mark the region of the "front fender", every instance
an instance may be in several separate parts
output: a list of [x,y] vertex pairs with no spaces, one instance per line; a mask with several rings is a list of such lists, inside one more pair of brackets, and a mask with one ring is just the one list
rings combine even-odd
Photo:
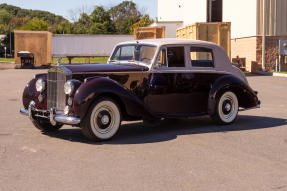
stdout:
[[31,80],[28,83],[25,87],[23,92],[22,99],[23,105],[25,109],[28,109],[28,107],[31,101],[33,100],[35,103],[37,108],[40,109],[46,109],[46,98],[43,103],[40,103],[37,98],[38,97],[40,93],[36,91],[36,89],[35,84],[38,79],[41,78],[46,81],[47,79],[47,74],[43,73],[45,74],[39,74],[35,75],[35,77]]
[[150,114],[142,101],[128,89],[123,86],[117,82],[107,77],[96,77],[92,79],[87,81],[80,86],[75,95],[74,100],[74,109],[75,115],[83,119],[92,105],[99,97],[107,95],[117,98],[119,102],[123,104],[125,111],[128,116],[136,117],[140,117],[144,116],[149,117],[153,116]]
[[238,99],[239,103],[239,107],[245,108],[249,108],[256,107],[260,102],[255,92],[251,89],[249,85],[241,80],[235,76],[231,75],[224,75],[216,80],[212,86],[212,87],[209,93],[208,106],[208,113],[212,116],[215,112],[217,97],[219,97],[223,92],[227,91],[231,91],[235,93]]

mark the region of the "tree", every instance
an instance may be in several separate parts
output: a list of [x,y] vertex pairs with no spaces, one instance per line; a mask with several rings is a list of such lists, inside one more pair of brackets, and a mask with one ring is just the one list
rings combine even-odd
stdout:
[[146,15],[140,19],[137,23],[133,24],[130,28],[131,33],[133,33],[134,29],[134,28],[141,27],[145,27],[151,24],[152,24],[153,20],[151,19],[150,18],[148,15]]
[[88,14],[84,13],[82,13],[79,19],[75,24],[74,22],[73,29],[73,33],[78,34],[87,34],[91,25],[91,19]]
[[[7,33],[6,37],[0,41],[0,45],[3,45],[1,46],[0,47],[0,56],[4,56],[4,47],[8,48],[7,49],[6,52],[8,53],[6,54],[10,54],[10,51],[12,55],[11,55],[7,55],[12,57],[14,56],[13,52],[14,54],[14,32],[10,32],[12,33]],[[11,52],[10,49],[10,34],[11,36]]]
[[117,33],[122,34],[128,34],[131,32],[130,29],[133,24],[139,21],[141,17],[141,13],[138,11],[135,3],[131,1],[123,1],[123,2],[116,6],[111,8],[109,11],[111,18],[112,21],[115,27]]
[[94,11],[90,15],[92,23],[93,23],[89,31],[90,31],[90,34],[106,34],[113,33],[115,30],[109,14],[102,6],[97,6]]
[[12,20],[12,16],[9,12],[4,9],[0,9],[0,24],[9,25],[10,21]]
[[24,27],[21,28],[24,30],[40,31],[46,31],[48,30],[48,26],[46,22],[43,20],[36,17],[34,18],[30,21],[26,23]]
[[54,33],[59,34],[71,34],[73,30],[72,28],[72,24],[71,23],[67,21],[64,21],[59,24],[54,32]]

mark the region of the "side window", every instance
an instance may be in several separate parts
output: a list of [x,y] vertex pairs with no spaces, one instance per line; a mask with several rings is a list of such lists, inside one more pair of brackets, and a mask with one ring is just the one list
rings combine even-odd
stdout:
[[213,53],[211,49],[199,47],[191,47],[190,52],[191,63],[193,67],[214,67],[214,64]]
[[185,67],[185,60],[184,51],[184,47],[166,47],[168,48],[163,48],[160,53],[157,60],[157,65],[160,67],[166,67],[170,68],[171,67]]
[[184,51],[184,47],[169,47],[168,46],[167,51],[168,67],[185,67],[185,60]]

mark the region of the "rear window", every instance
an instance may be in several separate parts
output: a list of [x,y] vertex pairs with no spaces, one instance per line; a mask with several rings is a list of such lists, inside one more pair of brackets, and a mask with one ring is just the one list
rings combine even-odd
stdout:
[[214,62],[213,53],[211,49],[199,47],[191,47],[190,51],[191,65],[194,67],[214,67]]

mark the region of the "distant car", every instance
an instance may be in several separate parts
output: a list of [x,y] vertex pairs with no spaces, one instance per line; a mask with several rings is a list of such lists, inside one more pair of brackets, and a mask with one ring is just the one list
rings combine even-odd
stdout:
[[155,40],[143,40],[120,43],[115,48],[107,63],[103,64],[69,65],[54,66],[45,74],[39,74],[26,85],[23,95],[23,102],[24,108],[19,111],[23,114],[29,116],[34,125],[42,131],[56,131],[65,124],[80,127],[84,135],[91,140],[106,140],[112,138],[118,131],[122,121],[142,120],[151,122],[162,118],[187,118],[204,115],[208,115],[217,122],[224,125],[233,123],[237,117],[239,108],[248,109],[259,107],[260,103],[256,92],[251,89],[243,72],[232,65],[224,50],[215,44],[202,41],[167,39],[159,39]]

